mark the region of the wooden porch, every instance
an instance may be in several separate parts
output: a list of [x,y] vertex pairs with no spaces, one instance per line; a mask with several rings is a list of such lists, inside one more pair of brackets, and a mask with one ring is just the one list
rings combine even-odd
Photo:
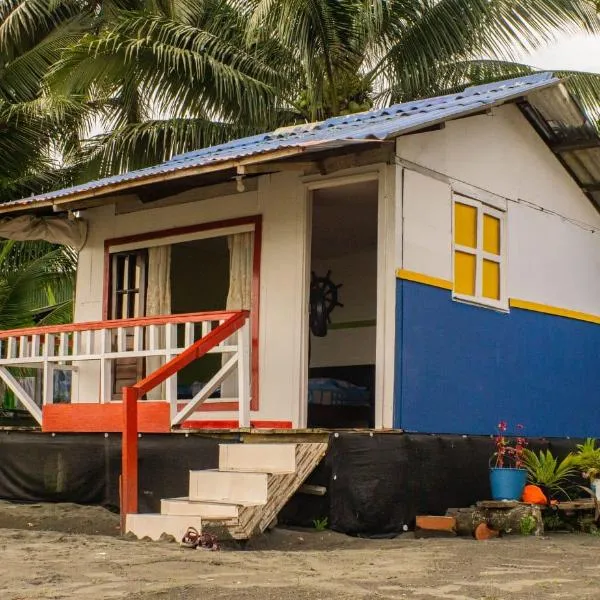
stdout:
[[[210,411],[227,411],[231,413],[230,424],[235,427],[249,427],[252,391],[250,350],[249,315],[246,311],[197,313],[94,322],[23,329],[0,332],[0,378],[45,432],[123,432],[123,397],[128,394],[137,397],[137,428],[140,433],[167,432],[186,425]],[[181,399],[178,393],[178,375],[183,368],[208,354],[222,355],[220,368],[191,398]],[[121,390],[115,390],[117,368],[122,361],[142,365],[138,370],[143,376]],[[234,397],[212,397],[226,379],[230,381],[228,388],[237,392]],[[57,391],[56,373],[68,374],[70,384],[67,390]],[[87,388],[96,386],[96,397],[81,397],[79,390],[88,377]],[[159,388],[161,399],[148,399],[149,392]],[[149,373],[148,364],[156,365]]]

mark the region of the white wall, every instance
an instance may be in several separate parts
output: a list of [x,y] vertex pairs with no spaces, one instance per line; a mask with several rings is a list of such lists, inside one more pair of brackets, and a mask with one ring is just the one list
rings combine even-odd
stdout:
[[[293,421],[296,426],[300,388],[300,370],[303,335],[301,320],[293,316],[301,314],[304,306],[303,288],[306,223],[306,193],[296,173],[283,173],[261,177],[257,191],[118,215],[112,205],[85,211],[84,217],[89,223],[89,235],[87,243],[80,253],[74,318],[78,322],[102,319],[102,304],[104,269],[104,243],[107,239],[177,227],[262,214],[263,224],[260,309],[260,410],[251,414],[251,419]],[[79,402],[96,402],[98,397],[98,380],[89,373],[82,372],[79,378]],[[231,413],[205,413],[207,419],[231,419]]]
[[[448,123],[443,130],[403,137],[397,140],[397,153],[402,158],[452,178],[507,198],[508,266],[508,297],[600,315],[600,236],[561,218],[514,201],[523,200],[600,229],[600,215],[517,109],[511,105],[495,109],[492,115],[475,116]],[[402,268],[450,281],[452,272],[451,195],[450,184],[405,169],[401,205],[403,225],[398,243],[402,244]]]
[[[333,324],[350,323],[361,321],[375,320],[377,313],[377,249],[370,250],[329,259],[313,258],[312,269],[319,275],[324,275],[328,270],[332,271],[332,280],[337,284],[342,283],[343,287],[339,289],[339,300],[345,305],[335,309],[331,316]],[[376,326],[338,329],[330,329],[325,338],[311,337],[311,367],[339,366],[375,364],[376,336]]]

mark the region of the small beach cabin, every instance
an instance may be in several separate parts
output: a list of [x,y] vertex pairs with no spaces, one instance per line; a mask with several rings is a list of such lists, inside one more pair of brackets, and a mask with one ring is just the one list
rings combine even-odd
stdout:
[[[122,390],[136,401],[137,433],[188,430],[351,428],[451,434],[489,434],[499,419],[526,424],[528,435],[567,437],[597,435],[600,418],[600,142],[597,132],[559,78],[543,73],[465,89],[460,93],[282,129],[173,157],[163,164],[0,205],[0,235],[21,239],[42,238],[70,244],[79,249],[74,324],[0,333],[0,376],[45,432],[118,432],[123,430]],[[13,371],[25,365],[40,374],[26,385]]]

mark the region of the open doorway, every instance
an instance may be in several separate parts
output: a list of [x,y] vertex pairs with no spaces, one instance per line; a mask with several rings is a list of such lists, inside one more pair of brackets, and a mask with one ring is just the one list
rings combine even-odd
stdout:
[[377,180],[320,189],[313,192],[312,201],[310,330],[308,382],[308,402],[307,423],[309,427],[343,428],[374,427],[375,413],[375,381],[376,359],[378,190]]

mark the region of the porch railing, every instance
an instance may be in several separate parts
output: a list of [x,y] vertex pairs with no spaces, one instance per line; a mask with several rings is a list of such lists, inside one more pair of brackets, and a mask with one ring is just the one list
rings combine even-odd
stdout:
[[[99,364],[99,373],[86,372],[85,376],[99,379],[99,403],[112,402],[116,361],[120,359],[146,359],[157,356],[163,365],[133,386],[141,392],[138,399],[164,382],[164,400],[170,404],[170,425],[179,425],[191,416],[237,368],[237,398],[219,398],[219,400],[239,401],[239,426],[248,426],[250,394],[249,334],[248,315],[247,311],[227,311],[161,316],[22,329],[0,332],[0,378],[38,422],[42,424],[42,405],[54,403],[54,375],[56,371],[71,371],[71,395],[77,385],[79,373],[86,363]],[[177,373],[194,360],[208,353],[224,355],[221,368],[189,399],[178,399]],[[35,391],[26,387],[20,374],[32,370],[41,377],[40,398],[36,398]],[[80,399],[88,403],[90,398]]]
[[205,336],[197,341],[177,356],[133,386],[123,387],[123,424],[122,447],[121,504],[121,524],[123,531],[127,514],[137,513],[138,507],[138,421],[137,416],[138,402],[141,397],[166,381],[180,370],[237,334],[237,351],[192,400],[189,405],[177,413],[174,420],[180,422],[186,419],[195,409],[219,384],[237,363],[238,374],[239,400],[238,419],[240,427],[250,427],[249,400],[250,378],[248,311],[233,313]]

